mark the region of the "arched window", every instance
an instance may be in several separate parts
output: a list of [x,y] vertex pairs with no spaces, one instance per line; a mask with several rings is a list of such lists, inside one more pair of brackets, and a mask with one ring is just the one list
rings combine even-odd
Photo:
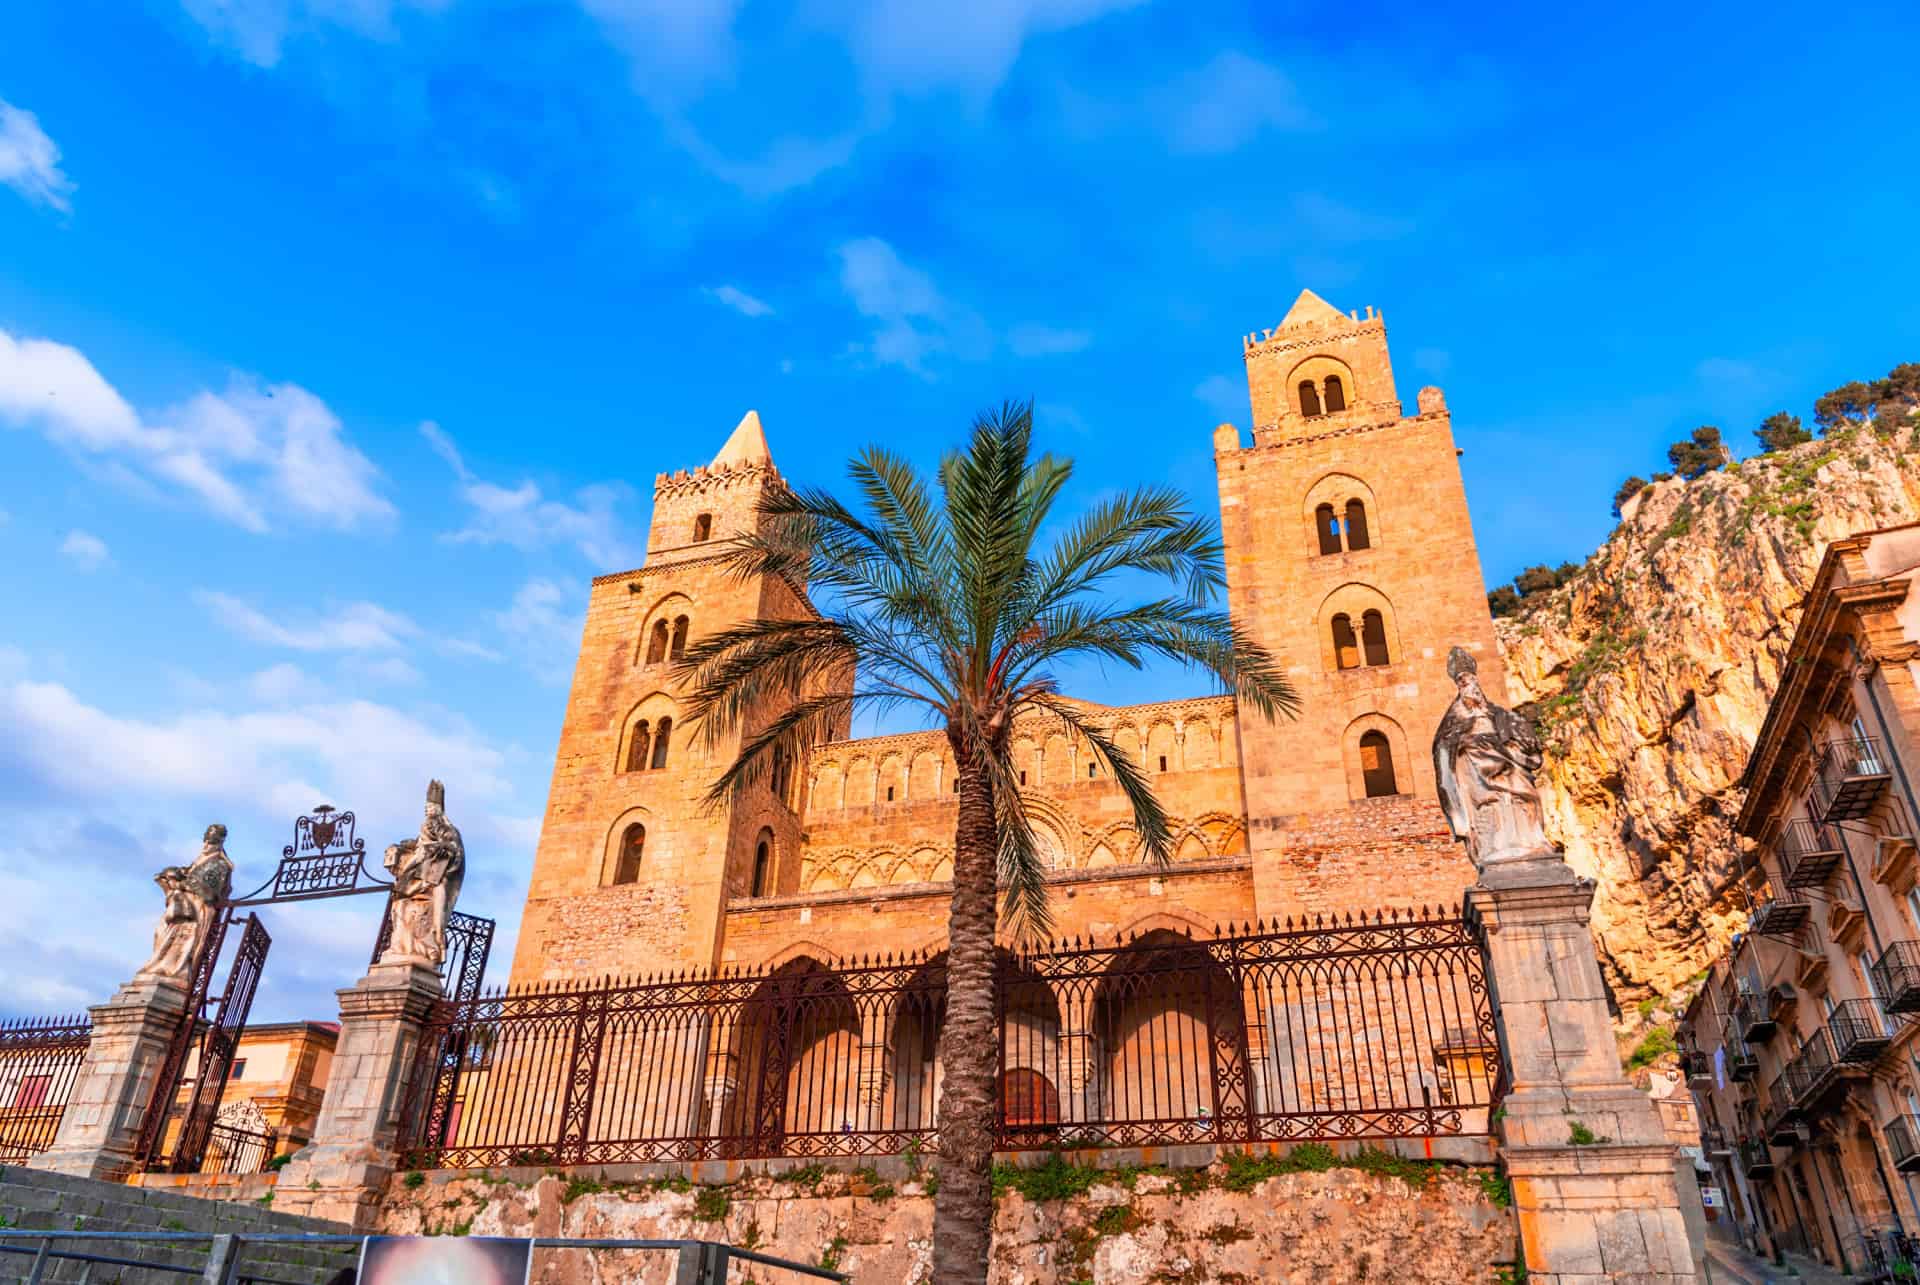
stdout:
[[1368,798],[1391,796],[1399,793],[1389,740],[1385,733],[1374,729],[1360,736],[1359,746],[1365,793]]
[[1315,522],[1319,545],[1320,555],[1338,554],[1342,549],[1339,527],[1333,506],[1329,503],[1323,503],[1315,509]]
[[1328,375],[1324,382],[1325,393],[1324,398],[1324,406],[1327,413],[1342,412],[1346,407],[1346,403],[1342,381],[1337,375]]
[[697,543],[706,541],[710,538],[712,519],[710,514],[703,513],[696,516],[693,528],[693,542]]
[[1383,616],[1378,610],[1370,609],[1363,613],[1361,637],[1365,662],[1369,666],[1382,666],[1390,663]]
[[679,617],[674,621],[671,641],[670,658],[677,661],[683,657],[688,637],[689,619],[684,615]]
[[665,767],[667,762],[672,721],[670,717],[664,717],[659,720],[655,730],[651,761],[651,768],[658,769]]
[[646,663],[651,664],[661,663],[666,657],[669,641],[669,623],[663,618],[655,622],[651,634],[646,654]]
[[1299,385],[1299,391],[1302,413],[1308,417],[1315,417],[1322,414],[1321,402],[1316,388],[1311,380],[1302,380]]
[[755,856],[751,887],[751,895],[756,898],[769,895],[771,888],[773,842],[770,830],[763,829],[756,844]]
[[1360,666],[1360,654],[1350,617],[1342,612],[1332,617],[1331,628],[1337,668],[1343,670]]
[[1345,507],[1346,548],[1350,551],[1367,549],[1371,546],[1364,502],[1357,498],[1349,499]]
[[624,770],[631,772],[647,769],[650,751],[650,735],[648,725],[644,720],[637,724],[632,732]]
[[622,837],[613,882],[617,884],[628,884],[637,882],[640,874],[645,840],[645,830],[643,825],[636,823],[628,826]]

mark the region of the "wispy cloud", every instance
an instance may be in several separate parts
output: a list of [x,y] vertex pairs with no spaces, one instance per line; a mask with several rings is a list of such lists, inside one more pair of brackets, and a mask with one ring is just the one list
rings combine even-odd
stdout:
[[715,287],[704,287],[702,292],[727,307],[747,317],[755,318],[773,315],[774,311],[771,305],[729,284],[725,284]]
[[1212,155],[1233,152],[1268,131],[1307,128],[1313,122],[1290,79],[1268,64],[1235,50],[1217,54],[1209,63],[1153,94],[1153,113],[1170,147],[1177,152]]
[[1035,357],[1067,354],[1085,350],[1092,341],[1091,333],[1084,330],[1058,328],[1038,323],[1021,323],[1013,327],[1007,334],[1008,345],[1015,355],[1022,357]]
[[948,300],[925,272],[906,264],[888,242],[871,236],[842,243],[837,249],[841,286],[858,313],[875,324],[870,337],[853,347],[879,365],[896,365],[929,379],[928,358],[938,353],[951,353],[962,358],[977,359],[986,356],[994,346],[991,333],[979,315]]
[[573,503],[546,498],[539,485],[528,479],[511,488],[481,479],[469,469],[451,436],[430,420],[420,426],[421,434],[454,471],[470,515],[467,525],[442,537],[453,543],[502,544],[525,551],[560,545],[572,545],[593,564],[604,567],[628,566],[636,559],[615,510],[630,497],[630,489],[621,483],[601,483],[579,489]]
[[110,553],[107,544],[100,538],[83,530],[75,529],[68,534],[58,548],[58,552],[83,573],[96,571],[110,563]]
[[266,501],[309,523],[347,530],[393,515],[393,506],[377,492],[378,473],[366,456],[346,440],[343,426],[321,399],[293,383],[269,384],[238,374],[223,393],[201,392],[183,403],[145,416],[137,412],[77,349],[50,340],[15,336],[0,329],[0,425],[33,429],[84,457],[104,459],[163,489],[169,484],[196,497],[220,518],[256,533],[270,530]]
[[337,28],[372,39],[390,40],[395,37],[395,14],[408,9],[430,12],[446,9],[452,0],[180,0],[185,11],[218,46],[259,67],[272,68],[280,62],[285,44],[298,37]]
[[350,602],[320,611],[306,610],[271,616],[236,596],[217,591],[200,590],[194,599],[214,612],[222,626],[256,642],[305,652],[398,650],[422,631],[407,616],[365,601]]
[[60,168],[60,149],[42,128],[35,114],[0,100],[0,182],[14,189],[29,201],[64,212],[71,211],[70,197],[75,185]]
[[580,594],[548,579],[532,579],[523,584],[505,610],[493,614],[492,622],[499,635],[510,644],[531,673],[543,681],[560,686],[570,679],[580,646],[586,608]]

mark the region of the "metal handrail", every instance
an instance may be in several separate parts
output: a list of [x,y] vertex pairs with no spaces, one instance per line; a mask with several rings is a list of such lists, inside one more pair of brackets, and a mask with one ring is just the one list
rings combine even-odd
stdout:
[[[259,1244],[283,1244],[318,1247],[360,1245],[367,1235],[312,1233],[251,1233],[242,1235],[184,1232],[68,1231],[0,1228],[0,1240],[38,1240],[38,1249],[18,1250],[0,1244],[0,1253],[34,1253],[35,1261],[25,1285],[42,1285],[49,1262],[54,1259],[91,1261],[199,1276],[210,1282],[255,1282],[259,1285],[299,1285],[235,1270],[243,1247]],[[735,1259],[825,1280],[847,1282],[847,1275],[826,1267],[795,1262],[750,1249],[702,1240],[541,1237],[511,1237],[499,1239],[527,1240],[530,1249],[673,1250],[678,1256],[676,1285],[725,1285],[730,1261]],[[185,1245],[209,1244],[209,1258],[205,1269],[53,1250],[54,1243],[63,1241]]]

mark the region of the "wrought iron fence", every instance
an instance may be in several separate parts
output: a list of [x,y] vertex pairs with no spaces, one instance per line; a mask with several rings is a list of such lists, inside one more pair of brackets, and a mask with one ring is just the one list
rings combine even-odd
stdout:
[[91,1017],[84,1015],[0,1021],[0,1164],[18,1164],[52,1146],[91,1038]]
[[[1485,1133],[1503,1085],[1483,946],[1457,911],[1386,914],[1332,922],[1245,929],[1203,940],[1161,930],[1103,946],[1077,943],[999,957],[995,998],[1000,1016],[999,1147],[1009,1149]],[[896,1153],[935,1146],[947,961],[942,955],[832,965],[801,957],[771,971],[537,987],[442,1003],[429,1019],[403,1104],[405,1163],[420,1168]]]
[[205,1174],[225,1174],[248,1175],[264,1172],[276,1149],[278,1138],[274,1130],[260,1132],[217,1123],[210,1127],[198,1171]]

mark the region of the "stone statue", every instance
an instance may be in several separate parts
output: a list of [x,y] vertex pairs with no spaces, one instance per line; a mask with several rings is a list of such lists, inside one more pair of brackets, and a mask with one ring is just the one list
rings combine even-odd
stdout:
[[1436,730],[1433,752],[1440,801],[1455,839],[1466,844],[1475,868],[1484,875],[1491,865],[1528,859],[1559,859],[1544,833],[1541,802],[1533,779],[1544,763],[1541,742],[1529,719],[1492,703],[1479,684],[1475,659],[1457,645],[1449,654],[1447,671],[1459,690]]
[[205,830],[201,852],[189,866],[167,866],[154,876],[165,897],[162,917],[155,930],[153,955],[135,974],[136,980],[162,980],[188,985],[197,956],[213,924],[214,915],[223,907],[231,892],[232,863],[223,850],[227,827],[216,823]]
[[428,786],[425,816],[418,837],[387,846],[383,863],[393,879],[390,940],[381,962],[420,962],[438,967],[444,958],[447,921],[455,906],[464,877],[465,857],[462,836],[445,816],[443,784],[435,779]]

